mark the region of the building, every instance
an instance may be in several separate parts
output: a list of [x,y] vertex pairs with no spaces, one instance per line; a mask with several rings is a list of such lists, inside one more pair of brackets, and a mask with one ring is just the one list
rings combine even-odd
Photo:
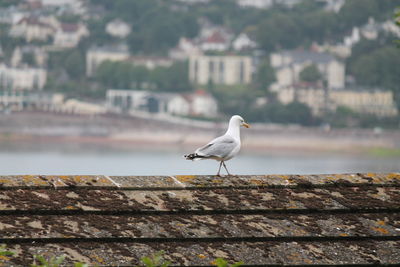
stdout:
[[105,31],[112,36],[120,38],[124,38],[128,36],[131,31],[131,29],[130,25],[123,21],[119,19],[117,19],[110,21],[106,26]]
[[64,95],[57,93],[31,92],[22,92],[14,91],[0,90],[0,111],[5,112],[28,110],[59,111],[63,104],[64,99]]
[[195,116],[199,116],[211,118],[212,117],[216,117],[216,116],[218,112],[218,104],[214,97],[210,94],[204,90],[199,89],[201,90],[198,90],[193,93],[183,95],[188,102],[189,104],[189,114],[187,115]]
[[155,93],[147,91],[133,90],[116,90],[112,89],[107,91],[106,98],[106,105],[109,110],[113,112],[126,113],[135,112],[160,113],[168,113],[168,102],[179,94],[167,93]]
[[129,50],[127,45],[123,44],[118,45],[98,47],[93,47],[88,50],[86,54],[86,75],[91,76],[95,73],[96,69],[102,62],[107,61],[123,61],[129,59],[130,55]]
[[199,90],[193,93],[177,94],[179,93],[157,93],[148,91],[130,90],[118,90],[112,89],[107,91],[106,98],[106,105],[108,110],[112,112],[123,113],[136,113],[140,112],[158,114],[165,114],[181,116],[189,116],[216,117],[218,110],[218,106],[216,100],[209,94],[203,90]]
[[245,8],[249,7],[254,8],[265,9],[270,7],[276,4],[283,5],[290,8],[297,4],[301,2],[303,0],[237,0],[237,4],[241,7]]
[[215,30],[206,38],[200,42],[200,47],[202,51],[227,51],[229,48],[230,44],[230,40],[221,32],[217,30]]
[[9,24],[14,24],[21,20],[23,17],[27,15],[26,11],[22,11],[20,10],[15,6],[11,6],[7,8],[0,8],[0,23]]
[[27,16],[29,17],[24,17],[11,27],[9,34],[12,37],[19,37],[23,38],[28,42],[35,40],[43,41],[47,41],[50,37],[54,35],[56,28],[49,21],[45,21],[44,19],[32,16]]
[[47,73],[46,69],[40,68],[35,68],[26,66],[18,67],[9,67],[3,64],[4,65],[0,65],[0,87],[2,88],[14,90],[28,90],[41,89],[45,86],[47,78]]
[[181,37],[177,46],[169,51],[169,57],[175,60],[184,60],[188,59],[191,55],[198,55],[202,54],[202,52],[200,48],[191,40],[187,38],[183,37]]
[[361,35],[365,38],[369,40],[376,40],[378,37],[379,33],[382,29],[381,25],[380,24],[376,22],[374,18],[370,17],[368,20],[368,23],[361,27],[360,32],[361,30]]
[[189,80],[194,83],[203,85],[207,84],[211,81],[215,84],[224,84],[228,85],[241,84],[247,84],[251,82],[252,76],[252,62],[251,57],[247,56],[235,56],[237,55],[219,56],[194,55],[189,58]]
[[167,57],[147,56],[131,56],[127,61],[132,63],[134,65],[138,66],[142,66],[146,68],[151,70],[157,67],[170,67],[174,62],[173,60]]
[[348,89],[344,90],[325,90],[321,88],[305,85],[297,85],[279,89],[277,96],[279,101],[286,104],[296,101],[305,104],[309,106],[314,116],[321,116],[327,111],[335,111],[339,106],[343,106],[361,114],[371,114],[380,117],[387,117],[396,116],[398,113],[394,99],[393,93],[390,91],[376,90],[367,90],[363,89],[355,90]]
[[330,54],[308,51],[301,51],[294,50],[290,51],[285,51],[271,54],[270,58],[271,66],[275,69],[277,81],[272,87],[276,89],[293,85],[300,82],[300,73],[304,68],[313,64],[317,66],[324,79],[327,83],[327,86],[331,89],[341,89],[345,87],[345,65],[340,61]]
[[247,34],[243,33],[241,33],[236,37],[232,43],[232,48],[236,51],[240,51],[248,49],[253,49],[257,47],[257,44],[253,41],[251,40]]
[[89,31],[85,25],[81,23],[73,24],[61,23],[59,28],[57,30],[54,37],[54,45],[58,47],[65,48],[72,48],[77,46],[82,38],[89,35]]
[[327,110],[333,110],[334,108],[333,104],[329,102],[329,97],[326,91],[321,88],[317,88],[310,86],[292,86],[283,88],[278,91],[277,97],[280,102],[284,104],[288,104],[295,101],[302,103],[306,105],[310,108],[313,115],[316,116],[321,116]]
[[274,3],[274,0],[237,0],[237,4],[241,7],[246,8],[244,7],[261,8],[267,8],[271,7]]
[[61,109],[59,111],[72,114],[87,115],[94,115],[103,114],[107,111],[104,105],[96,104],[82,101],[75,99],[70,99],[61,105]]
[[317,0],[320,2],[324,3],[325,5],[324,9],[329,12],[333,12],[338,13],[341,9],[345,3],[345,0]]
[[333,103],[334,102],[336,106],[345,106],[359,113],[364,114],[371,114],[375,115],[379,117],[387,117],[396,116],[398,113],[394,99],[393,93],[390,91],[384,91],[376,89],[377,90],[343,90],[333,91],[329,93],[329,97]]

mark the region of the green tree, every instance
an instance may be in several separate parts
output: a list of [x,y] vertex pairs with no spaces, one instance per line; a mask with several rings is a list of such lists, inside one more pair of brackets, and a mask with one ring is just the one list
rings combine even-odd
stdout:
[[400,53],[394,46],[386,46],[375,50],[368,54],[359,57],[350,67],[353,74],[357,80],[358,84],[370,87],[375,87],[392,90],[395,95],[398,107],[400,107],[400,70],[398,66],[400,66]]
[[76,80],[81,79],[85,74],[85,67],[86,63],[85,60],[85,56],[81,54],[82,53],[78,50],[74,49],[75,50],[70,51],[65,57],[63,65],[70,78]]
[[257,39],[261,46],[265,51],[272,51],[276,49],[282,48],[287,49],[295,48],[299,44],[299,40],[301,40],[301,30],[297,22],[297,18],[288,14],[278,13],[272,15],[264,20],[258,25],[256,35]]
[[256,74],[254,78],[254,83],[257,89],[264,90],[268,89],[271,84],[276,81],[275,72],[273,68],[271,66],[268,60],[264,60],[258,67]]
[[192,86],[189,81],[188,76],[188,66],[187,62],[177,62],[169,67],[158,67],[153,70],[150,74],[150,81],[156,85],[158,91],[183,92],[193,90]]
[[300,80],[306,82],[316,82],[322,79],[322,75],[315,64],[311,64],[303,69],[300,73],[299,76],[300,76]]
[[36,64],[35,58],[33,53],[23,53],[22,57],[22,61],[27,64],[31,66],[35,66]]

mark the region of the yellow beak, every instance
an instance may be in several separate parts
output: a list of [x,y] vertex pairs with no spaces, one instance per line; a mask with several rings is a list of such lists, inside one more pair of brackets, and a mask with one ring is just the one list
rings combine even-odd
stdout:
[[250,125],[244,122],[243,123],[242,125],[247,128],[250,128]]

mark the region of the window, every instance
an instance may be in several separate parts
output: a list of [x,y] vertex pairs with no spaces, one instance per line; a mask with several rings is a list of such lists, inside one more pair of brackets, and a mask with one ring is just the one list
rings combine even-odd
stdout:
[[196,82],[198,81],[198,62],[196,59],[194,62],[194,73],[193,77],[195,83]]
[[219,63],[219,81],[220,83],[224,83],[224,62],[221,60]]
[[245,72],[244,62],[241,60],[239,64],[239,81],[240,83],[244,83],[244,70]]

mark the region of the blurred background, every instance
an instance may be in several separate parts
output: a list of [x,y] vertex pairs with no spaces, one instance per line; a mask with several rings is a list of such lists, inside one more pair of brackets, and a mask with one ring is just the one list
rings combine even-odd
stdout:
[[227,164],[231,172],[237,174],[379,172],[400,171],[400,49],[399,0],[97,0],[0,0],[0,174],[81,174],[136,175],[215,174],[218,164],[213,161],[189,162],[182,157],[225,131],[230,116],[240,114],[253,126],[242,130],[242,153]]

